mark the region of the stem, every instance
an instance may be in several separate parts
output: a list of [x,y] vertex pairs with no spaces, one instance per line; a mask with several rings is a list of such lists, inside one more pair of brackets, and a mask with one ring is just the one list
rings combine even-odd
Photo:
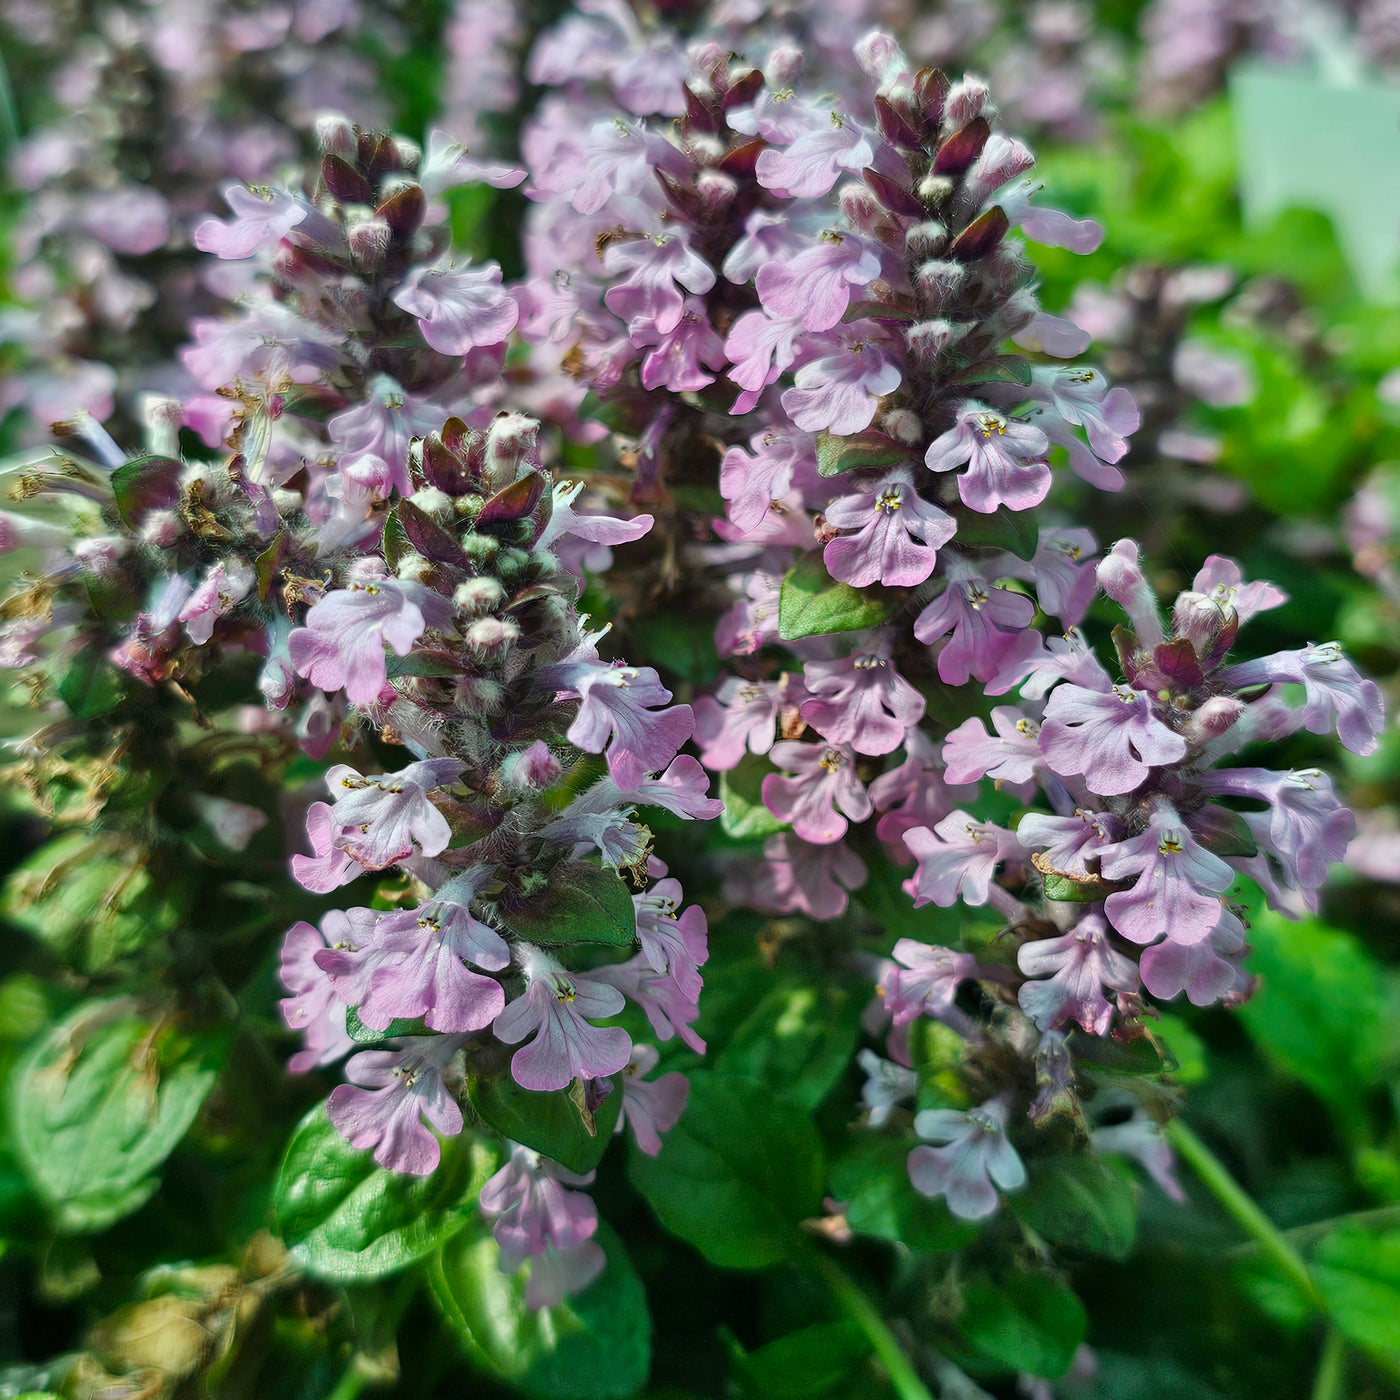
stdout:
[[359,1363],[359,1357],[355,1356],[326,1400],[356,1400],[371,1378]]
[[1312,1392],[1312,1400],[1345,1400],[1345,1339],[1335,1327],[1329,1327],[1323,1342]]
[[1227,1213],[1256,1241],[1264,1255],[1271,1259],[1280,1274],[1291,1282],[1317,1311],[1327,1313],[1326,1305],[1300,1255],[1254,1201],[1243,1190],[1220,1161],[1181,1119],[1175,1119],[1164,1128],[1164,1134]]
[[931,1392],[924,1385],[901,1346],[871,1302],[834,1261],[814,1248],[807,1257],[814,1271],[819,1274],[839,1303],[844,1313],[861,1328],[887,1373],[891,1384],[901,1400],[932,1400]]

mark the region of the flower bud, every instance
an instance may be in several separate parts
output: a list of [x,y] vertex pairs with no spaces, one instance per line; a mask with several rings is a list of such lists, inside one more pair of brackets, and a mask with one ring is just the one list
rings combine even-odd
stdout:
[[792,45],[780,45],[770,53],[765,69],[766,80],[770,88],[778,91],[791,87],[802,73],[805,57],[801,49]]
[[530,747],[508,756],[500,765],[499,776],[504,786],[525,792],[539,792],[549,787],[562,775],[563,765],[542,740],[536,740]]
[[919,291],[928,301],[934,310],[941,310],[957,290],[966,274],[966,270],[961,264],[935,259],[922,264],[915,273],[915,282]]
[[504,601],[505,593],[499,581],[488,576],[469,580],[459,585],[453,595],[454,606],[460,611],[474,615],[490,613]]
[[1205,701],[1190,717],[1179,731],[1185,740],[1194,747],[1209,742],[1233,727],[1245,710],[1244,704],[1233,696],[1216,696]]
[[[905,233],[906,252],[911,259],[920,260],[935,257],[946,248],[948,240],[947,226],[940,221],[931,219],[912,225]],[[962,264],[948,263],[948,267],[962,269]]]
[[386,220],[376,217],[355,222],[347,226],[347,241],[351,254],[356,262],[367,269],[374,270],[382,266],[387,256],[392,240],[391,230]]
[[486,616],[475,619],[465,630],[464,636],[468,644],[482,651],[488,652],[502,650],[519,638],[521,630],[518,624],[512,619],[495,616]]
[[414,506],[438,523],[450,527],[455,523],[456,517],[453,498],[434,487],[429,486],[419,489],[409,498]]
[[493,419],[487,430],[484,458],[484,467],[487,483],[494,492],[514,484],[521,465],[527,463],[538,465],[538,420],[519,413],[503,412]]
[[346,118],[338,114],[325,114],[315,121],[315,134],[319,149],[325,154],[333,154],[353,163],[358,152],[358,136],[354,125]]
[[1116,542],[1109,554],[1097,565],[1097,578],[1103,591],[1122,607],[1127,614],[1140,642],[1150,649],[1165,640],[1154,593],[1141,571],[1137,543],[1127,539]]

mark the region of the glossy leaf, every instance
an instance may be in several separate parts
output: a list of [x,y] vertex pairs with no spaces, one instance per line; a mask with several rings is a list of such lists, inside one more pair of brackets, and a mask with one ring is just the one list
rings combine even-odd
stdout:
[[770,761],[763,755],[746,754],[738,765],[720,776],[719,795],[725,806],[719,820],[722,830],[731,837],[742,840],[760,839],[787,829],[789,824],[774,816],[761,800],[762,780],[770,773],[776,771]]
[[300,1266],[315,1276],[339,1282],[367,1281],[391,1274],[429,1255],[473,1218],[480,1188],[500,1164],[497,1144],[464,1136],[443,1140],[442,1161],[428,1176],[411,1176],[378,1168],[369,1151],[352,1148],[335,1129],[320,1103],[300,1121],[283,1158],[273,1190],[274,1226]]
[[534,942],[553,946],[577,943],[596,943],[617,947],[629,947],[635,939],[635,910],[631,896],[620,874],[612,868],[580,862],[564,862],[554,868],[544,891],[502,909],[508,923],[518,934]]
[[485,1123],[503,1136],[531,1148],[581,1175],[595,1169],[613,1136],[622,1103],[621,1087],[617,1082],[588,1119],[568,1089],[549,1092],[533,1092],[522,1089],[506,1071],[487,1075],[468,1074],[467,1090],[470,1103]]
[[1008,1369],[1054,1380],[1066,1373],[1085,1334],[1088,1321],[1082,1304],[1071,1290],[1049,1275],[1017,1271],[995,1281],[986,1274],[974,1275],[963,1287],[963,1311],[959,1321],[964,1336],[978,1351]]
[[825,1169],[821,1144],[805,1107],[768,1084],[703,1071],[693,1074],[686,1114],[667,1134],[662,1152],[654,1158],[633,1150],[629,1157],[629,1176],[663,1225],[721,1267],[759,1270],[787,1259],[800,1243],[799,1222],[820,1213]]
[[1068,1249],[1120,1259],[1126,1257],[1134,1243],[1137,1220],[1136,1192],[1124,1173],[1114,1165],[1090,1154],[1067,1154],[1036,1159],[1026,1189],[1005,1198],[1016,1215],[1048,1242]]
[[887,593],[858,589],[831,579],[825,568],[819,551],[813,551],[797,562],[784,578],[779,601],[779,635],[789,641],[809,636],[856,630],[879,625],[892,613],[896,600]]
[[433,1300],[467,1356],[483,1369],[535,1400],[624,1400],[640,1391],[650,1369],[651,1321],[643,1287],[619,1238],[601,1221],[595,1238],[607,1254],[607,1267],[589,1286],[557,1305],[532,1311],[524,1305],[529,1265],[507,1275],[499,1269],[499,1250],[484,1221],[451,1240],[430,1262],[428,1276]]

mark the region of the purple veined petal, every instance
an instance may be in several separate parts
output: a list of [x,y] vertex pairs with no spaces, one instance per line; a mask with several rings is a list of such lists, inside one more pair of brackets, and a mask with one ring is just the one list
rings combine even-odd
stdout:
[[984,905],[990,896],[990,886],[1000,862],[1021,855],[1021,848],[1014,835],[991,824],[979,822],[965,811],[955,810],[932,829],[916,828],[905,834],[905,845],[918,862],[917,874],[904,882],[904,889],[913,896],[916,908],[930,902],[948,908],[960,898],[969,905]]
[[650,1156],[657,1156],[662,1148],[661,1134],[672,1128],[684,1113],[689,1094],[689,1084],[684,1075],[677,1072],[668,1073],[653,1081],[643,1078],[656,1067],[659,1057],[654,1046],[639,1044],[633,1046],[631,1058],[622,1073],[623,1103],[615,1131],[621,1133],[625,1122],[631,1126],[639,1149]]
[[211,217],[202,221],[193,229],[193,242],[198,249],[225,259],[245,259],[275,245],[292,229],[304,221],[312,211],[304,202],[284,191],[264,188],[251,189],[232,183],[224,189],[224,196],[235,217],[225,222]]
[[338,831],[330,806],[324,803],[314,803],[308,810],[306,821],[307,834],[313,848],[313,857],[295,853],[291,858],[292,874],[303,887],[316,893],[328,893],[363,874],[363,868],[349,855],[335,846],[334,839]]
[[857,126],[841,115],[833,112],[830,125],[803,133],[783,151],[770,146],[759,154],[756,171],[759,184],[781,196],[792,198],[814,198],[827,194],[842,170],[857,171],[870,164],[874,157],[874,148]]
[[787,262],[769,262],[759,268],[754,283],[764,309],[774,318],[794,318],[809,332],[827,331],[838,325],[846,311],[854,289],[864,287],[881,274],[881,260],[877,248],[858,235],[832,231]]
[[769,774],[762,783],[763,802],[775,816],[791,822],[797,837],[820,846],[841,840],[848,827],[847,819],[862,821],[871,814],[871,802],[855,771],[855,756],[849,746],[829,744],[819,745],[785,742],[774,745],[771,758],[778,767],[796,775],[790,778],[784,773]]
[[737,903],[746,903],[763,911],[784,914],[801,913],[815,919],[834,918],[845,912],[849,902],[848,891],[861,887],[869,874],[863,861],[841,842],[817,845],[805,841],[789,831],[770,836],[764,847],[763,856],[748,881],[730,879],[725,888]]
[[1050,768],[1063,776],[1082,775],[1092,791],[1108,796],[1132,792],[1146,780],[1152,766],[1178,763],[1188,751],[1185,741],[1157,718],[1147,693],[1116,685],[1108,694],[1073,684],[1061,684],[1052,693],[1043,718],[1040,737],[1042,751]]
[[938,549],[952,539],[957,523],[941,509],[923,500],[904,473],[897,473],[872,492],[837,498],[825,511],[827,525],[855,532],[841,535],[827,542],[822,559],[833,577],[858,588],[878,582],[891,586],[911,586],[923,582],[934,570]]
[[602,1017],[616,1014],[625,1005],[621,992],[603,982],[578,978],[560,971],[547,973],[532,980],[528,989],[497,1016],[493,1027],[497,1036],[510,1045],[534,1036],[512,1059],[512,1073],[523,1088],[539,1091],[565,1088],[575,1078],[593,1079],[614,1074],[628,1062],[631,1040],[622,1028],[596,1028],[585,1019],[589,1015]]

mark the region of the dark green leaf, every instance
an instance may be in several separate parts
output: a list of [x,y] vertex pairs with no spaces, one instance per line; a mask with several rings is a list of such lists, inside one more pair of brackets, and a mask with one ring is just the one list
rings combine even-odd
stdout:
[[404,657],[389,652],[385,658],[388,678],[408,676],[431,677],[461,676],[463,668],[461,662],[448,653],[416,648]]
[[822,476],[830,477],[859,468],[888,466],[907,460],[911,454],[910,447],[874,429],[843,438],[823,431],[816,435],[817,467]]
[[512,1274],[501,1273],[497,1246],[484,1223],[458,1234],[430,1262],[428,1274],[433,1298],[468,1358],[534,1400],[624,1400],[641,1390],[650,1368],[651,1322],[643,1287],[619,1238],[602,1222],[595,1237],[607,1255],[607,1267],[590,1285],[557,1305],[532,1311],[524,1304],[529,1265]]
[[735,1368],[743,1400],[811,1400],[829,1393],[870,1355],[870,1344],[861,1328],[853,1321],[842,1319],[808,1326],[737,1358]]
[[1011,354],[1001,354],[988,357],[974,362],[950,376],[949,383],[972,384],[984,382],[1010,383],[1025,386],[1032,383],[1032,368],[1029,360],[1023,356]]
[[520,935],[532,941],[553,946],[580,943],[598,943],[616,947],[628,947],[635,941],[635,910],[630,893],[616,869],[581,862],[562,862],[551,871],[547,888],[502,910],[509,924]]
[[785,1094],[812,1110],[818,1106],[849,1065],[856,1049],[865,995],[809,977],[794,976],[771,990],[738,1028],[714,1063],[720,1072],[781,1086]]
[[964,505],[958,504],[948,507],[957,522],[956,541],[961,544],[1005,550],[1024,560],[1033,559],[1038,543],[1038,526],[1035,511],[1011,511],[1005,506],[999,506],[996,511],[986,514],[974,511]]
[[995,1281],[985,1274],[974,1275],[964,1286],[960,1326],[965,1338],[980,1351],[1008,1369],[1054,1380],[1066,1374],[1088,1326],[1084,1308],[1074,1293],[1050,1276],[1017,1271]]
[[661,1154],[653,1158],[633,1150],[629,1156],[629,1176],[664,1225],[721,1267],[759,1269],[782,1262],[801,1244],[798,1222],[820,1213],[824,1172],[822,1147],[806,1109],[769,1085],[703,1072],[693,1073],[687,1112],[667,1134]]
[[227,1050],[227,1036],[190,1036],[170,1021],[152,1021],[140,1013],[134,999],[118,998],[106,1002],[87,1002],[40,1040],[17,1064],[9,1088],[14,1151],[25,1173],[51,1209],[61,1234],[99,1231],[143,1204],[160,1184],[156,1173],[186,1132],[217,1077]]
[[73,715],[78,719],[91,720],[109,712],[123,701],[126,691],[125,676],[97,646],[89,644],[75,654],[60,674],[56,687],[60,697]]
[[320,1103],[301,1120],[287,1148],[273,1190],[274,1226],[300,1266],[316,1276],[340,1282],[367,1281],[393,1273],[429,1255],[474,1217],[477,1194],[500,1163],[496,1144],[461,1136],[444,1139],[441,1163],[429,1176],[411,1176],[378,1168],[369,1152],[352,1148],[335,1129]]
[[763,755],[746,754],[734,769],[721,774],[719,794],[724,804],[720,819],[721,828],[728,835],[737,839],[759,839],[787,829],[788,824],[774,816],[762,802],[761,789],[763,779],[775,770],[771,762]]
[[831,579],[825,568],[820,551],[813,551],[806,555],[789,571],[782,584],[779,607],[779,635],[784,640],[796,640],[808,636],[856,630],[880,625],[894,610],[895,599],[887,593],[858,589]]
[[469,1073],[466,1088],[472,1106],[488,1125],[503,1136],[539,1152],[575,1172],[585,1174],[596,1167],[611,1140],[621,1108],[622,1090],[615,1080],[613,1090],[600,1103],[589,1122],[568,1089],[551,1092],[532,1092],[521,1088],[507,1072],[480,1076]]
[[831,1184],[833,1195],[846,1203],[846,1220],[855,1232],[900,1243],[911,1249],[935,1253],[948,1252],[962,1247],[977,1236],[978,1225],[952,1216],[942,1199],[929,1199],[916,1192],[909,1178],[907,1164],[911,1143],[873,1134],[861,1139],[833,1165]]
[[1131,1183],[1114,1165],[1090,1154],[1066,1154],[1036,1159],[1026,1190],[1006,1197],[1015,1214],[1049,1243],[1119,1260],[1132,1250],[1137,1222],[1136,1194]]

